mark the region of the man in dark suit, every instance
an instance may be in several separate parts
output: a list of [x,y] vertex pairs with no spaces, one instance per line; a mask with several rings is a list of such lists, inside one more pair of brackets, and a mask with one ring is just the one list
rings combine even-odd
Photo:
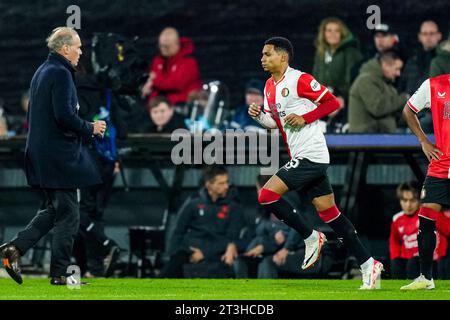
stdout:
[[103,135],[106,128],[105,121],[88,122],[78,116],[79,105],[74,80],[75,67],[81,54],[81,41],[76,31],[66,27],[55,28],[46,41],[50,51],[48,58],[38,69],[32,79],[30,87],[30,98],[28,115],[29,127],[25,152],[25,168],[28,184],[42,192],[44,199],[40,209],[30,223],[9,242],[0,247],[0,251],[6,271],[17,283],[21,284],[20,257],[53,228],[52,255],[50,269],[51,284],[63,285],[77,280],[73,277],[68,277],[68,272],[74,239],[79,227],[79,207],[76,189],[101,183],[98,169],[81,144],[81,139],[88,139],[96,135]]

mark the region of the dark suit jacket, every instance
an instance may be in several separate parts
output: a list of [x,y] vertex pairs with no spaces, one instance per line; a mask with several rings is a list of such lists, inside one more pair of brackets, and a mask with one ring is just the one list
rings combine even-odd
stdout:
[[25,152],[25,168],[28,184],[34,187],[47,188],[79,188],[97,184],[102,182],[95,163],[81,144],[82,137],[91,138],[93,131],[93,124],[78,117],[78,103],[77,94],[74,82],[74,74],[75,70],[68,60],[56,53],[51,52],[46,60],[38,69],[32,79],[30,89],[30,101],[28,114],[29,126]]

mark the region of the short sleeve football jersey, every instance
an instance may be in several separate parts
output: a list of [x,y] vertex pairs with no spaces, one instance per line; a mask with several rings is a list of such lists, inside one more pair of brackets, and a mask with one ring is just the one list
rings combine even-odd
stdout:
[[416,113],[426,108],[430,108],[432,113],[433,125],[437,149],[438,148],[444,153],[439,160],[432,160],[429,166],[427,175],[443,179],[450,179],[450,74],[443,75],[425,80],[419,88],[407,102],[409,107]]
[[302,127],[293,127],[288,125],[284,120],[286,116],[292,113],[299,115],[303,115],[317,108],[317,105],[328,90],[327,88],[316,81],[311,75],[289,67],[288,68],[282,78],[276,83],[273,78],[267,80],[265,88],[264,111],[271,114],[272,118],[275,120],[287,146],[289,154],[291,158],[305,158],[311,161],[319,163],[329,163],[329,154],[324,135],[317,120]]

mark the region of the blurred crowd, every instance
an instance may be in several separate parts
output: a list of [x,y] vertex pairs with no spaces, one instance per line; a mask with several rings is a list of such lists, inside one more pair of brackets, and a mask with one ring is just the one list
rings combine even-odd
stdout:
[[[340,108],[322,120],[326,133],[409,133],[401,117],[401,111],[407,100],[425,79],[450,72],[450,37],[432,20],[423,21],[417,29],[417,43],[403,43],[390,24],[378,24],[372,31],[374,49],[370,51],[360,47],[358,38],[340,18],[328,17],[321,21],[315,40],[315,52],[312,70],[307,70],[339,99]],[[128,100],[132,97],[140,112],[132,126],[128,126],[126,132],[151,133],[168,133],[178,128],[185,128],[195,132],[213,128],[220,130],[231,128],[258,130],[262,128],[247,115],[247,106],[252,103],[262,104],[264,97],[264,79],[250,78],[242,92],[244,102],[240,105],[229,105],[227,85],[220,81],[203,82],[192,39],[180,35],[179,30],[169,27],[162,30],[158,39],[159,53],[152,59],[147,70],[142,70],[146,77],[127,98],[120,97],[116,100]],[[26,112],[29,95],[24,91],[21,101],[22,115],[7,115],[0,99],[0,137],[27,134]],[[78,91],[81,108],[87,109],[86,114],[90,116],[93,107],[97,112],[100,105],[104,105],[105,95],[101,91],[98,102],[92,100],[92,92],[84,86],[86,74],[80,71]],[[430,110],[419,113],[422,126],[427,133],[433,133]],[[117,111],[116,122],[120,122],[125,116]]]

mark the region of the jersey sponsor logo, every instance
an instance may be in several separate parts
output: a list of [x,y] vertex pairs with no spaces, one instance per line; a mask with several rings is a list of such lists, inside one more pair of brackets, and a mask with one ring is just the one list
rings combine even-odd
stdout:
[[281,92],[281,94],[283,97],[287,97],[289,94],[289,89],[287,88],[283,88]]
[[438,98],[445,98],[446,92],[440,93],[442,92],[438,92]]
[[270,95],[271,91],[270,93],[270,90],[268,93],[267,91],[267,96],[269,99]]
[[418,247],[417,234],[414,234],[410,235],[404,235],[403,238],[405,248],[408,249],[416,248]]
[[269,103],[268,106],[271,113],[274,118],[278,118],[286,116],[286,112],[284,111],[277,111],[282,108],[280,103]]
[[313,79],[310,84],[311,88],[314,92],[320,91],[320,84],[314,79]]
[[277,111],[276,104],[272,103],[268,103],[269,110],[270,110],[272,114],[275,114]]

